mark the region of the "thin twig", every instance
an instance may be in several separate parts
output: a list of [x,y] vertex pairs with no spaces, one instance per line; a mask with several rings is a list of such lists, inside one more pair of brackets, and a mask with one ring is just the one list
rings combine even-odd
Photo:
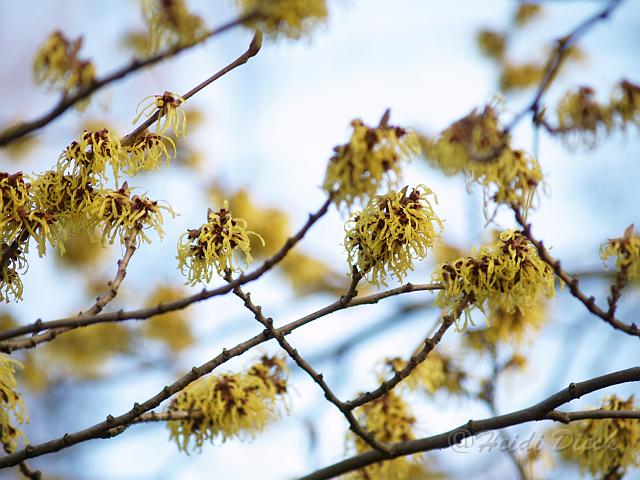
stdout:
[[35,470],[25,461],[19,463],[19,469],[23,476],[31,480],[42,480],[42,474],[40,470]]
[[582,303],[584,304],[588,311],[602,319],[615,329],[640,338],[640,330],[635,323],[629,325],[621,321],[614,316],[597,305],[593,296],[588,297],[579,287],[579,279],[568,274],[562,267],[560,261],[555,259],[551,256],[541,240],[537,240],[533,235],[531,231],[531,224],[526,222],[518,206],[512,205],[516,220],[522,228],[522,232],[527,239],[534,245],[540,258],[552,268],[556,276],[562,280],[568,287],[571,294]]
[[351,410],[363,405],[380,397],[392,390],[398,383],[410,375],[415,368],[426,359],[429,354],[441,340],[445,333],[455,322],[460,316],[469,303],[469,299],[465,298],[458,304],[452,312],[443,316],[442,323],[440,327],[433,336],[425,340],[421,348],[417,352],[412,355],[406,365],[389,379],[381,383],[379,387],[370,392],[365,392],[354,399],[345,403],[346,407]]
[[[132,409],[117,417],[109,415],[106,420],[90,427],[35,446],[28,446],[20,451],[0,459],[0,469],[15,465],[24,459],[36,457],[61,450],[85,441],[98,438],[109,438],[119,435],[133,422],[143,414],[150,411],[197,379],[211,372],[216,368],[230,360],[271,339],[271,335],[266,332],[261,333],[241,343],[230,349],[225,349],[217,356],[198,367],[194,367],[185,375],[172,384],[165,387],[155,395],[142,403],[135,403]],[[337,311],[356,306],[376,303],[383,299],[412,292],[441,290],[442,286],[438,284],[432,284],[414,285],[409,283],[400,287],[383,292],[359,298],[355,298],[346,305],[340,300],[277,329],[278,334],[288,335],[293,331],[313,321]],[[233,289],[239,284],[239,278],[230,283],[225,287]],[[288,247],[294,247],[295,242]]]
[[535,119],[539,111],[542,99],[555,77],[571,47],[592,28],[601,21],[607,19],[622,2],[624,0],[611,0],[605,7],[594,15],[588,18],[575,27],[571,32],[557,40],[557,45],[551,57],[548,62],[542,79],[530,104],[516,115],[502,132],[507,135],[527,114],[532,113]]
[[[324,379],[323,374],[317,372],[284,337],[284,333],[278,333],[274,327],[272,318],[267,318],[263,315],[261,307],[254,304],[251,299],[249,293],[245,293],[239,286],[233,289],[235,295],[242,299],[246,308],[254,314],[255,319],[265,327],[267,333],[278,342],[280,346],[298,366],[309,375],[312,379],[322,390],[326,399],[335,406],[343,415],[346,419],[352,432],[373,448],[385,453],[390,453],[386,446],[377,441],[372,432],[367,432],[359,423],[350,409],[345,406],[345,405],[330,388]],[[350,290],[355,290],[355,285],[358,281],[353,281]],[[232,277],[228,274],[227,281],[231,281]],[[354,271],[354,278],[357,276],[356,271]]]
[[[262,45],[262,35],[260,31],[256,31],[248,49],[235,60],[217,72],[183,95],[182,98],[185,102],[194,95],[199,92],[212,83],[236,68],[247,63],[247,61],[258,53]],[[125,146],[133,144],[139,135],[161,118],[162,113],[159,108],[148,118],[131,132],[122,139],[121,143]]]
[[205,41],[211,37],[222,33],[245,22],[256,18],[258,14],[254,12],[235,19],[208,32],[194,41],[182,46],[171,48],[145,59],[134,59],[130,63],[95,81],[88,87],[79,91],[73,95],[62,98],[52,110],[38,118],[9,128],[0,133],[0,146],[6,145],[47,125],[76,104],[102,88],[138,70],[170,58]]
[[486,154],[479,156],[470,155],[472,159],[480,163],[490,162],[498,158],[508,146],[507,139],[511,131],[531,112],[534,123],[540,122],[545,128],[550,128],[549,124],[545,125],[538,115],[543,96],[549,88],[571,47],[594,26],[599,22],[609,17],[623,0],[611,0],[606,7],[582,22],[566,35],[556,41],[557,45],[547,63],[543,77],[537,88],[533,98],[529,104],[515,115],[512,120],[501,130],[503,141],[494,147]]
[[[496,430],[529,422],[545,420],[561,421],[559,414],[555,409],[575,399],[590,393],[615,385],[631,382],[640,382],[640,366],[597,377],[580,383],[571,383],[567,388],[556,393],[542,401],[530,407],[507,414],[480,420],[471,420],[464,424],[449,431],[433,436],[415,440],[393,444],[394,450],[394,458],[433,450],[449,448],[460,443],[466,439],[487,431]],[[371,450],[341,461],[302,477],[298,480],[324,480],[348,473],[389,458],[377,451]],[[589,418],[587,412],[576,412],[576,419]],[[636,418],[636,411],[632,416],[623,418]],[[611,418],[616,418],[616,414],[612,412]],[[571,416],[562,418],[572,420]],[[593,414],[598,418],[606,418],[597,416],[600,414]]]
[[[126,275],[126,270],[131,259],[137,248],[137,237],[142,227],[140,224],[136,224],[125,239],[125,251],[123,257],[117,263],[117,270],[113,280],[107,283],[108,289],[105,293],[97,298],[93,306],[86,311],[78,314],[78,319],[98,315],[108,303],[116,297],[120,286]],[[42,343],[50,341],[60,334],[78,328],[72,325],[48,330],[47,332],[39,335],[33,335],[31,338],[0,344],[0,351],[7,353],[17,350],[27,348],[33,348]]]

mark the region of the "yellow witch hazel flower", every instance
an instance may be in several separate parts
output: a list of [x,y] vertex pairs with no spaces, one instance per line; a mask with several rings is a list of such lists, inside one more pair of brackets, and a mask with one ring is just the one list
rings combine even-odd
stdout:
[[526,210],[531,206],[537,187],[544,179],[538,161],[519,150],[512,150],[509,145],[510,139],[500,127],[496,110],[489,105],[480,113],[474,110],[470,114],[455,122],[435,139],[422,137],[421,141],[427,160],[433,165],[450,175],[464,172],[470,182],[476,182],[484,188],[485,198],[503,204],[513,204]]
[[[82,45],[82,37],[72,41],[68,39],[59,31],[54,31],[36,53],[33,66],[34,79],[37,84],[47,84],[52,88],[61,90],[65,96],[73,95],[80,90],[91,86],[95,78],[95,68],[90,61],[78,59],[78,53]],[[77,108],[82,109],[88,102],[84,101],[78,104]]]
[[15,300],[22,300],[23,284],[19,274],[25,273],[28,268],[28,264],[24,253],[21,248],[12,250],[12,254],[9,253],[11,246],[9,243],[3,242],[0,245],[0,258],[7,256],[7,260],[3,266],[0,275],[0,302],[4,301],[8,304],[10,295]]
[[191,44],[197,41],[206,34],[206,24],[200,16],[189,11],[185,0],[142,0],[141,5],[144,18],[148,28],[148,34],[144,37],[137,38],[136,43],[140,52],[146,55],[156,53],[165,48],[177,47]]
[[85,131],[79,135],[78,140],[71,143],[59,157],[57,169],[62,172],[70,172],[74,175],[82,177],[84,181],[100,177],[105,178],[107,165],[110,165],[115,179],[118,180],[118,172],[121,167],[122,153],[122,148],[119,137],[105,128],[98,131]]
[[[623,478],[629,468],[635,469],[640,467],[640,422],[636,419],[589,419],[571,423],[556,432],[557,436],[556,447],[564,460],[578,464],[583,472],[588,472],[596,478]],[[611,411],[625,411],[638,410],[633,395],[624,401],[614,395],[604,399],[600,409]]]
[[627,123],[633,123],[640,127],[640,85],[631,82],[627,80],[621,80],[612,94],[611,107],[616,114],[619,120],[619,124],[624,128]]
[[[74,235],[86,231],[90,223],[88,213],[96,196],[96,192],[89,176],[80,174],[66,174],[58,170],[51,170],[33,178],[31,182],[31,192],[35,208],[52,215],[61,232],[60,242],[65,241],[68,235]],[[64,244],[59,243],[60,251],[65,253]]]
[[601,257],[605,264],[609,258],[615,257],[615,267],[618,272],[624,272],[624,275],[630,280],[640,280],[640,235],[634,235],[634,225],[629,225],[621,238],[609,239],[601,249]]
[[30,184],[25,182],[25,178],[22,172],[11,174],[4,172],[0,172],[0,231],[2,236],[0,240],[10,243],[18,232],[21,226],[21,220],[25,211],[29,210],[29,206],[31,201],[29,195]]
[[[163,95],[154,95],[147,97],[141,101],[138,107],[137,114],[133,121],[134,125],[143,116],[150,117],[157,109],[159,117],[156,126],[156,133],[160,135],[171,129],[177,137],[184,137],[186,134],[186,114],[182,105],[185,100],[181,97],[166,90]],[[140,110],[140,106],[148,99],[154,99],[148,103]]]
[[[125,164],[121,167],[125,173],[132,176],[137,174],[141,171],[145,171],[158,169],[163,161],[168,166],[172,157],[176,155],[176,146],[172,139],[164,135],[147,132],[138,136],[132,144],[124,147],[124,152],[126,153]],[[173,154],[169,153],[168,146],[172,147]]]
[[554,277],[552,268],[540,259],[534,246],[517,230],[508,230],[501,233],[497,242],[489,247],[483,247],[474,255],[463,257],[451,262],[441,264],[433,274],[433,280],[442,283],[444,288],[438,295],[435,305],[444,308],[451,308],[463,298],[469,298],[477,308],[484,312],[486,307],[491,311],[501,309],[508,313],[512,313],[517,309],[526,309],[534,306],[543,292],[548,299],[554,295]]
[[187,285],[194,285],[201,282],[205,283],[211,281],[214,271],[219,275],[223,275],[228,271],[238,271],[239,267],[234,257],[236,250],[243,253],[246,266],[252,261],[250,241],[249,235],[254,235],[262,239],[258,234],[247,229],[247,223],[244,219],[232,217],[227,201],[224,201],[223,208],[218,211],[209,210],[207,216],[208,221],[199,228],[189,230],[180,237],[178,244],[178,267],[182,273],[187,275]]
[[515,346],[519,345],[534,333],[540,330],[546,321],[545,304],[542,300],[538,300],[532,307],[524,308],[517,306],[511,313],[502,308],[498,308],[489,312],[487,316],[487,327],[475,330],[466,330],[465,335],[465,343],[475,351],[484,351],[490,348],[494,348],[499,344],[511,344]]
[[259,29],[274,38],[283,35],[296,40],[312,29],[318,24],[326,20],[328,12],[325,0],[236,0],[236,3],[241,10],[243,15],[252,15],[251,19],[244,24],[253,29]]
[[409,270],[413,270],[413,259],[424,259],[443,228],[443,223],[435,214],[428,197],[433,195],[434,201],[438,202],[432,191],[423,185],[419,185],[407,195],[407,187],[398,192],[392,191],[385,195],[373,197],[363,211],[353,214],[346,225],[345,247],[347,251],[349,263],[358,267],[359,271],[368,278],[371,283],[377,286],[384,285],[388,270],[401,282]]
[[182,452],[200,451],[205,441],[213,442],[218,439],[222,442],[232,438],[252,438],[264,429],[267,424],[278,417],[278,403],[283,400],[287,390],[288,369],[283,358],[263,356],[260,360],[245,372],[234,374],[208,375],[197,380],[178,393],[168,408],[168,412],[185,412],[193,414],[193,418],[171,421],[167,423],[171,438]]
[[122,241],[131,234],[135,227],[139,227],[139,232],[137,236],[137,241],[142,240],[150,242],[144,231],[145,228],[153,228],[161,238],[164,234],[162,227],[163,220],[161,210],[166,210],[173,215],[171,208],[167,206],[160,206],[157,201],[150,200],[146,195],[131,195],[131,190],[126,182],[117,190],[105,189],[97,193],[96,199],[91,206],[90,216],[102,230],[102,239],[104,243],[114,243],[116,237],[120,237]]
[[420,147],[416,134],[399,127],[382,125],[374,128],[366,126],[361,120],[353,120],[352,125],[353,131],[349,143],[334,148],[334,155],[329,161],[323,185],[323,189],[327,192],[333,192],[336,205],[340,207],[343,202],[348,208],[356,201],[376,194],[384,183],[389,188],[396,186],[401,167],[400,160],[408,160],[420,153]]
[[[194,339],[189,322],[189,318],[185,310],[177,310],[154,316],[142,323],[142,332],[145,337],[162,342],[167,346],[172,353],[178,353],[194,344]],[[183,289],[168,285],[159,285],[147,299],[145,303],[147,307],[154,307],[161,303],[168,303],[184,297],[186,293]]]
[[[366,431],[371,433],[378,442],[385,443],[394,443],[408,441],[415,439],[412,429],[416,421],[408,405],[402,397],[393,390],[386,394],[356,409],[356,418]],[[373,464],[356,471],[345,477],[351,480],[367,480],[371,479],[388,480],[407,480],[413,465],[421,461],[422,455],[418,455],[406,457],[401,457],[388,461]],[[354,446],[357,453],[362,453],[372,449],[364,440],[350,432],[348,438],[349,442]]]
[[587,147],[592,148],[597,144],[601,137],[610,134],[614,126],[614,120],[613,113],[609,106],[598,103],[595,97],[595,91],[590,87],[582,87],[574,92],[570,92],[562,98],[556,109],[558,126],[557,132],[566,136],[575,133],[579,133],[587,141]]
[[21,424],[28,420],[28,416],[21,395],[16,391],[17,383],[14,375],[16,366],[21,366],[20,363],[12,359],[6,354],[0,353],[0,431],[1,439],[4,450],[8,453],[15,452],[21,438],[26,439],[21,431],[15,427],[15,423]]
[[[459,394],[464,392],[463,382],[467,376],[466,372],[457,363],[453,358],[445,354],[432,351],[423,362],[416,366],[408,377],[404,379],[401,385],[405,386],[411,390],[421,390],[431,395],[435,394],[438,390],[445,390],[451,394]],[[389,358],[384,361],[384,367],[383,374],[390,370],[392,374],[399,371],[405,367],[407,362],[398,356],[394,358]],[[381,381],[387,376],[382,374]]]
[[249,190],[244,188],[232,192],[218,184],[213,184],[209,190],[211,198],[228,198],[229,208],[237,216],[243,218],[260,237],[255,236],[251,238],[251,254],[257,258],[263,258],[275,254],[284,244],[291,234],[290,219],[285,211],[275,208],[270,208],[260,205],[252,196]]

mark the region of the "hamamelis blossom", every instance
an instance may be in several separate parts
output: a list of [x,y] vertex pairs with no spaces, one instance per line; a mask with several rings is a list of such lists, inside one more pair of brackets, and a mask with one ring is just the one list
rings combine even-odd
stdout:
[[0,172],[0,230],[1,234],[0,241],[12,242],[21,226],[21,219],[24,212],[29,210],[31,201],[29,194],[30,183],[26,182],[22,172],[11,174],[4,172]]
[[[138,136],[132,144],[124,147],[124,151],[126,155],[122,168],[125,173],[129,175],[135,175],[141,171],[155,170],[163,163],[168,166],[170,161],[176,153],[176,146],[172,139],[164,135],[149,132],[145,132]],[[172,154],[167,148],[171,146]]]
[[442,221],[434,213],[429,197],[433,195],[433,201],[437,201],[432,191],[423,185],[419,185],[408,194],[406,188],[398,192],[393,191],[385,195],[373,197],[362,212],[354,213],[347,223],[345,240],[344,244],[348,254],[349,263],[358,267],[359,271],[367,277],[371,283],[377,286],[385,284],[388,271],[401,282],[409,270],[413,270],[413,260],[425,258],[428,250],[433,244],[443,227]]
[[601,249],[601,258],[606,263],[611,257],[615,257],[615,267],[618,272],[624,272],[624,275],[630,280],[640,280],[640,235],[634,235],[634,226],[630,225],[625,231],[623,236],[619,238],[610,239],[605,243]]
[[51,170],[33,178],[31,182],[31,194],[33,199],[34,207],[53,216],[56,222],[60,223],[70,236],[86,230],[90,223],[88,213],[96,197],[96,191],[89,175],[66,174],[58,170]]
[[541,329],[546,320],[545,303],[540,300],[531,307],[527,308],[516,307],[512,312],[507,312],[503,307],[488,311],[486,327],[478,329],[465,331],[465,343],[471,348],[477,351],[484,351],[488,349],[492,349],[501,344],[510,344],[516,347],[526,340],[531,339],[533,334]]
[[554,295],[554,280],[553,271],[550,266],[540,259],[534,246],[517,230],[509,230],[500,234],[498,241],[489,247],[482,247],[477,253],[440,265],[433,274],[434,281],[441,282],[444,288],[438,295],[435,304],[440,307],[450,308],[463,298],[471,299],[474,305],[483,311],[501,309],[508,313],[514,312],[518,308],[523,309],[533,307],[543,293],[549,298]]
[[[149,117],[158,111],[158,119],[156,123],[156,133],[161,135],[170,130],[178,137],[183,137],[186,133],[186,114],[182,105],[185,100],[181,97],[166,90],[163,95],[155,95],[147,97],[141,101],[138,107],[137,114],[133,121],[134,125],[143,116]],[[140,109],[140,105],[149,99],[154,99],[147,103]]]
[[222,209],[218,211],[209,210],[207,216],[208,221],[199,228],[189,230],[180,237],[178,244],[178,267],[187,277],[186,284],[191,285],[208,282],[212,279],[214,272],[222,276],[228,271],[238,271],[238,264],[233,255],[237,252],[241,252],[247,265],[252,259],[249,235],[254,235],[261,239],[259,235],[247,229],[247,223],[244,219],[233,217],[228,208],[228,202],[225,201]]
[[6,258],[5,263],[1,266],[0,277],[0,302],[4,302],[9,303],[10,296],[15,300],[22,300],[23,284],[20,275],[26,272],[28,265],[24,252],[21,247],[13,248],[11,243],[2,242],[0,245],[0,258]]
[[328,12],[325,0],[235,0],[243,15],[256,14],[245,23],[249,28],[262,30],[268,35],[275,38],[281,35],[291,38],[298,39],[317,25],[327,19]]
[[[82,37],[72,41],[68,39],[59,31],[54,31],[46,40],[36,53],[33,65],[34,79],[37,84],[45,84],[52,88],[61,90],[66,97],[92,85],[95,78],[95,68],[91,62],[77,57],[82,44]],[[76,103],[76,108],[82,109],[87,103],[87,99]]]
[[102,230],[102,240],[106,243],[114,243],[116,236],[123,240],[133,233],[134,228],[140,230],[136,238],[149,242],[144,230],[149,228],[154,229],[161,238],[164,233],[162,226],[163,221],[161,209],[173,214],[170,207],[158,205],[157,201],[151,200],[144,195],[132,195],[131,190],[126,182],[117,190],[106,189],[98,192],[92,205],[90,214],[98,228]]
[[[445,390],[452,394],[459,394],[464,392],[463,382],[467,376],[462,367],[451,357],[433,350],[429,354],[426,359],[415,367],[407,378],[402,381],[401,385],[411,390],[421,390],[431,395],[435,394],[438,390]],[[388,373],[394,374],[404,368],[407,362],[399,357],[385,359],[381,381],[388,377]]]
[[187,452],[200,450],[205,442],[218,440],[223,442],[231,438],[251,438],[263,430],[267,423],[278,417],[278,407],[287,391],[288,370],[282,358],[264,356],[247,371],[234,374],[210,375],[197,380],[178,393],[168,408],[168,412],[186,412],[198,415],[192,418],[167,422],[171,439],[177,443],[179,450]]
[[167,48],[187,45],[197,41],[206,34],[206,24],[200,16],[191,12],[188,8],[185,0],[158,1],[154,0],[142,0],[141,4],[143,16],[148,28],[148,34],[143,38],[139,39],[138,49],[145,55],[156,53]]
[[68,172],[86,179],[106,178],[107,165],[110,167],[117,182],[123,152],[119,137],[105,128],[98,131],[85,131],[79,135],[78,140],[72,142],[65,150],[59,159],[57,169],[62,172]]
[[[386,394],[358,408],[355,412],[356,417],[359,422],[378,442],[390,444],[409,441],[414,439],[413,427],[416,419],[411,412],[409,406],[404,399],[392,390]],[[349,474],[347,478],[351,480],[390,479],[406,479],[413,465],[421,460],[422,456],[418,454],[413,456],[402,456],[390,461],[375,463]],[[372,449],[362,438],[349,433],[348,440],[355,448],[356,453],[362,453]]]
[[[588,419],[571,423],[558,432],[558,441],[556,445],[563,459],[578,464],[582,472],[588,472],[595,478],[623,478],[626,472],[630,468],[634,469],[640,467],[640,423],[637,419],[629,418],[618,418],[616,419]],[[600,408],[609,411],[623,411],[638,410],[633,395],[625,401],[613,395],[604,399]]]
[[617,114],[618,122],[624,129],[627,123],[633,123],[640,126],[640,85],[626,80],[622,80],[617,85],[612,95],[611,106],[612,110]]
[[453,124],[434,139],[422,137],[421,141],[427,160],[438,168],[451,175],[464,172],[469,182],[477,183],[483,187],[485,199],[501,204],[515,205],[525,210],[531,206],[537,187],[544,179],[538,161],[521,151],[511,149],[509,135],[505,134],[499,124],[496,110],[492,106],[488,106],[481,112],[473,111]]
[[21,438],[25,439],[24,435],[15,425],[16,423],[21,424],[28,420],[26,409],[21,396],[16,390],[17,384],[14,374],[17,366],[21,366],[20,363],[12,359],[6,354],[0,353],[0,433],[2,445],[4,449],[7,453],[12,453],[17,449],[18,443]]
[[369,127],[359,120],[353,120],[352,125],[353,131],[349,143],[334,148],[335,153],[328,164],[323,185],[323,189],[328,192],[333,192],[335,204],[340,207],[344,203],[348,208],[357,200],[362,200],[375,194],[384,186],[391,188],[397,185],[397,179],[401,170],[401,161],[409,160],[420,152],[420,146],[415,134],[399,127],[387,126]]
[[563,97],[558,105],[556,110],[558,126],[557,131],[565,136],[573,133],[577,133],[581,134],[581,138],[586,139],[588,148],[595,146],[601,137],[606,136],[611,133],[614,126],[614,120],[613,111],[606,105],[599,103],[595,98],[595,91],[589,87],[581,87],[576,91],[570,92]]

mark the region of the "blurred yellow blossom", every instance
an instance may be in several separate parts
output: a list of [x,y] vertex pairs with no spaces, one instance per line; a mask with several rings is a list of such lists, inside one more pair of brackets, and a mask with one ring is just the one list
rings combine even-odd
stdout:
[[444,288],[438,295],[434,305],[449,309],[464,297],[470,298],[475,306],[486,313],[486,307],[491,311],[501,309],[509,313],[535,306],[543,292],[549,298],[554,295],[554,279],[553,270],[539,257],[535,248],[521,233],[515,230],[508,230],[500,234],[499,240],[489,247],[484,246],[476,253],[439,266],[433,274],[433,280],[442,283]]
[[335,153],[329,161],[323,185],[323,189],[327,192],[334,192],[334,201],[339,208],[343,202],[348,208],[357,200],[363,200],[376,194],[384,184],[388,189],[396,186],[401,167],[401,161],[409,160],[420,152],[420,145],[416,135],[402,128],[382,125],[374,128],[368,127],[359,120],[353,120],[352,125],[353,131],[349,143],[334,148]]
[[[356,418],[366,431],[371,433],[378,442],[385,443],[394,443],[413,440],[415,437],[412,430],[416,420],[404,399],[393,390],[386,394],[358,408],[355,412]],[[351,480],[366,480],[370,479],[389,480],[403,480],[407,479],[412,469],[412,465],[420,462],[422,454],[410,456],[402,456],[393,460],[371,464],[348,475],[347,478]],[[353,444],[357,453],[362,453],[372,449],[363,439],[350,432],[348,436],[349,442]]]
[[20,439],[26,440],[26,436],[14,425],[24,423],[28,418],[25,405],[21,396],[17,391],[17,382],[14,375],[16,367],[21,367],[20,363],[12,359],[4,353],[0,353],[0,425],[1,439],[4,450],[8,453],[16,451]]
[[[142,333],[148,338],[163,342],[173,353],[177,353],[189,347],[194,343],[194,339],[189,322],[189,318],[186,310],[177,310],[154,316],[143,322],[142,329]],[[165,304],[177,300],[186,296],[186,292],[181,288],[168,285],[158,285],[147,299],[145,303],[147,307],[154,307],[160,304]]]
[[168,412],[188,412],[198,415],[192,418],[167,422],[170,433],[170,438],[175,441],[179,449],[185,452],[200,451],[205,441],[225,441],[232,438],[252,438],[264,429],[266,424],[278,417],[278,405],[282,400],[287,391],[288,372],[283,358],[263,356],[257,363],[244,372],[233,374],[209,375],[196,380],[176,395],[168,408]]
[[[595,478],[622,478],[629,468],[635,469],[640,467],[640,422],[636,419],[619,419],[588,419],[574,422],[562,427],[553,434],[557,437],[556,444],[561,456],[564,460],[577,464],[583,473],[588,472]],[[613,395],[604,399],[600,408],[604,410],[615,411],[639,410],[632,395],[625,401]]]
[[260,29],[273,38],[282,35],[296,40],[314,28],[318,24],[326,20],[328,12],[325,0],[235,0],[243,15],[252,15],[251,19],[244,23],[252,29]]

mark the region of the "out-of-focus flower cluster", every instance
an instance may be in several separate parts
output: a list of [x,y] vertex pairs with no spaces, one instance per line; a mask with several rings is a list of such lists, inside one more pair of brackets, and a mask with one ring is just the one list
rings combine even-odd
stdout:
[[14,374],[17,366],[21,366],[18,362],[8,357],[8,355],[0,353],[0,433],[2,445],[7,454],[15,451],[21,438],[26,439],[21,431],[16,427],[16,423],[21,424],[28,420],[26,409],[21,396],[16,390],[17,384]]
[[250,17],[245,23],[249,28],[262,30],[268,35],[274,38],[283,36],[294,39],[298,39],[326,20],[328,12],[325,0],[235,0],[241,11],[241,15]]
[[420,152],[420,146],[415,134],[400,127],[393,127],[382,125],[374,128],[366,126],[361,120],[353,120],[352,125],[353,131],[349,143],[334,148],[334,154],[329,161],[323,185],[323,189],[327,192],[333,192],[335,204],[339,207],[344,204],[348,207],[352,206],[354,202],[361,201],[378,193],[384,184],[388,189],[396,186],[401,169],[401,161],[410,159]]
[[595,147],[602,138],[607,136],[616,130],[625,130],[629,124],[640,126],[640,85],[623,79],[614,87],[608,102],[599,102],[596,98],[596,93],[591,87],[581,87],[574,91],[568,92],[560,101],[556,109],[557,125],[552,126],[547,123],[542,115],[538,120],[545,125],[550,133],[566,139],[577,137],[581,144],[589,148]]
[[[640,422],[633,418],[614,418],[610,419],[589,419],[570,423],[557,433],[558,437],[559,452],[564,460],[577,464],[583,472],[588,472],[595,478],[623,478],[628,468],[640,468]],[[626,400],[619,399],[616,395],[605,398],[600,409],[611,411],[638,411],[633,395]]]
[[549,298],[554,295],[554,279],[553,270],[539,257],[535,248],[520,232],[513,230],[502,232],[497,242],[488,247],[481,247],[478,253],[439,265],[433,276],[434,281],[441,282],[444,288],[438,295],[435,304],[440,307],[451,308],[463,298],[469,299],[473,305],[485,312],[487,307],[491,312],[500,309],[507,313],[514,313],[517,309],[521,310],[535,306],[543,293]]
[[424,151],[428,161],[436,167],[451,175],[464,172],[469,180],[479,184],[483,187],[486,198],[498,203],[515,205],[526,210],[531,206],[537,186],[542,182],[543,176],[538,161],[520,150],[513,150],[509,145],[510,139],[500,127],[496,110],[491,106],[486,106],[482,112],[473,111],[443,131],[434,139],[421,136]]
[[[363,427],[365,431],[370,432],[377,441],[383,443],[393,443],[414,440],[413,427],[416,421],[407,402],[393,390],[388,393],[356,409],[356,418]],[[355,471],[347,476],[350,480],[390,479],[407,479],[413,465],[421,461],[422,455],[414,455],[401,457],[388,461],[376,463]],[[356,453],[362,453],[372,449],[363,439],[350,433],[348,439],[355,449]]]
[[[46,40],[36,53],[33,64],[34,81],[38,84],[42,84],[59,91],[66,97],[71,96],[91,86],[95,78],[95,67],[91,61],[81,59],[78,55],[82,45],[82,37],[72,41],[65,37],[61,31],[54,31]],[[83,109],[87,104],[87,99],[76,104],[77,109]]]
[[179,449],[186,452],[200,450],[205,442],[219,440],[223,442],[231,438],[251,438],[263,430],[267,423],[278,417],[279,404],[283,402],[287,389],[288,371],[283,358],[264,356],[246,371],[232,374],[210,375],[197,380],[178,393],[168,408],[168,413],[179,412],[193,414],[193,418],[171,421],[167,422],[171,439],[177,443]]

